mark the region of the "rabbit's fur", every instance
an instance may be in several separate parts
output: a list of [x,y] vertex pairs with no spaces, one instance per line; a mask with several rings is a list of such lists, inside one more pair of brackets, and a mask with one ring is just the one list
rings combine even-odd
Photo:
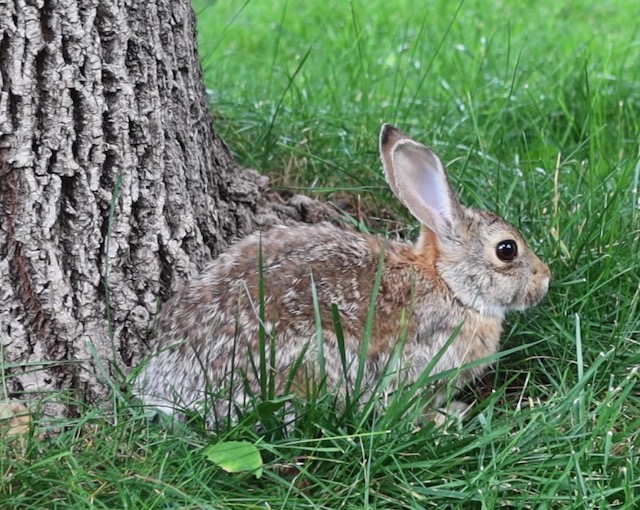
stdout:
[[[404,340],[396,381],[414,382],[454,334],[453,340],[431,371],[436,374],[493,355],[498,348],[502,321],[507,312],[526,309],[540,301],[547,291],[551,275],[547,266],[531,251],[517,229],[493,213],[462,207],[450,184],[445,169],[435,154],[391,125],[383,125],[379,148],[387,181],[396,196],[422,224],[421,234],[415,246],[326,224],[302,227],[278,227],[261,234],[254,234],[232,247],[174,295],[163,307],[159,317],[156,351],[137,380],[137,391],[144,403],[171,411],[186,409],[208,412],[207,420],[218,420],[245,403],[248,394],[260,395],[260,317],[259,283],[262,278],[265,291],[265,331],[275,343],[274,360],[266,352],[266,362],[274,371],[276,393],[293,392],[303,396],[310,379],[318,380],[320,373],[316,319],[317,311],[321,320],[326,388],[351,388],[355,381],[374,283],[383,257],[380,286],[363,374],[363,387],[372,387],[384,372],[401,336]],[[498,245],[505,240],[516,241],[518,255],[505,262],[497,254]],[[347,363],[342,358],[334,327],[333,304],[338,307]],[[460,372],[461,383],[484,372],[485,364]],[[317,306],[313,301],[312,287],[317,291]],[[260,255],[263,269],[259,274]]]

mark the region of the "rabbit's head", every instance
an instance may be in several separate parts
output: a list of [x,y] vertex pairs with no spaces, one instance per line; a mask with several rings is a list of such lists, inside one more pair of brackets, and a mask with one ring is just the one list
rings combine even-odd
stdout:
[[382,128],[380,138],[380,153],[387,181],[395,195],[422,224],[422,232],[415,249],[425,264],[433,266],[438,275],[461,303],[482,313],[499,317],[510,311],[522,310],[534,305],[545,296],[551,277],[550,270],[533,252],[517,229],[499,216],[490,212],[471,209],[461,205],[451,185],[444,166],[436,155],[423,145],[412,140],[405,134],[393,126],[386,124]]

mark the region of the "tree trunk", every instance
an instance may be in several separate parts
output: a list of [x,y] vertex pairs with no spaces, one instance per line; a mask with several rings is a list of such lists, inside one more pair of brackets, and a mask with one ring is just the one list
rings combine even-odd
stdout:
[[[296,196],[286,203],[266,193],[267,180],[255,172],[237,167],[223,142],[213,132],[196,44],[194,15],[189,0],[160,0],[153,2],[110,0],[0,0],[0,342],[8,397],[68,394],[70,398],[94,401],[107,395],[106,380],[132,368],[143,355],[160,301],[234,239],[255,228],[282,221],[315,220],[326,213],[321,207],[316,214],[312,202]],[[58,414],[64,407],[57,399],[46,411]]]

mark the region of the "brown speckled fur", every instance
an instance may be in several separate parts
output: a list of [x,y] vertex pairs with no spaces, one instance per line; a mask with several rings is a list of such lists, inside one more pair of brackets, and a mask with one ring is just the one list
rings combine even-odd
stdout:
[[[421,236],[414,246],[325,224],[303,227],[279,227],[262,234],[253,234],[231,248],[173,296],[163,307],[159,317],[157,348],[137,381],[137,392],[145,403],[171,411],[187,407],[200,412],[207,408],[210,420],[223,418],[231,408],[228,399],[241,408],[248,392],[259,396],[259,383],[254,369],[259,363],[259,256],[262,252],[266,330],[276,343],[275,359],[266,361],[275,368],[276,390],[289,390],[303,396],[308,378],[318,377],[318,352],[312,282],[316,288],[321,321],[327,388],[339,390],[354,383],[358,368],[358,358],[380,258],[385,257],[365,368],[364,385],[370,388],[382,374],[401,336],[403,310],[408,321],[407,334],[396,383],[415,381],[460,326],[459,334],[432,370],[436,374],[489,356],[497,352],[504,314],[513,310],[522,310],[538,302],[547,291],[551,272],[529,249],[517,229],[492,213],[473,210],[460,205],[449,185],[448,177],[434,154],[391,126],[384,126],[381,136],[381,156],[390,187],[423,224]],[[415,191],[421,172],[431,172],[430,179],[445,192],[445,214],[441,215]],[[494,254],[496,242],[510,238],[518,242],[519,255],[513,262],[503,263]],[[348,368],[346,377],[333,325],[332,303],[338,307],[344,337]],[[485,370],[482,364],[459,374],[462,383]],[[290,373],[300,356],[304,360],[296,374]],[[203,404],[210,394],[219,395],[208,405]],[[418,169],[418,179],[409,176]]]

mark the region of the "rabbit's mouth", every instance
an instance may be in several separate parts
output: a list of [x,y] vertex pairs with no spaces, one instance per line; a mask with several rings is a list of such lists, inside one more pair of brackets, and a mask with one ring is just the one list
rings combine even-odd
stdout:
[[494,303],[477,303],[475,308],[482,313],[495,316],[504,315],[511,312],[522,312],[538,304],[545,296],[549,288],[550,278],[546,277],[534,286],[528,289],[523,293],[519,291],[510,296],[503,296],[508,299]]
[[514,309],[518,311],[523,311],[540,303],[547,293],[549,287],[550,281],[550,277],[546,277],[541,281],[540,285],[533,289],[528,292],[525,297],[524,302],[520,303],[520,306]]

